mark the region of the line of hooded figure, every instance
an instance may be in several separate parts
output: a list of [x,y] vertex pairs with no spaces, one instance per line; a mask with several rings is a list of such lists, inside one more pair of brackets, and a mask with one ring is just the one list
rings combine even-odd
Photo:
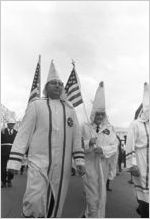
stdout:
[[[80,129],[76,113],[72,104],[63,97],[63,83],[58,74],[53,62],[52,62],[44,89],[44,93],[45,97],[34,101],[29,104],[22,122],[12,146],[7,167],[8,172],[13,174],[20,170],[23,157],[28,149],[28,166],[26,190],[23,199],[23,207],[22,212],[25,217],[32,217],[36,218],[41,217],[45,218],[56,217],[61,217],[70,179],[70,171],[73,157],[75,167],[78,174],[82,177],[85,191],[86,207],[83,217],[98,218],[105,218],[106,196],[106,186],[108,179],[111,180],[116,176],[116,171],[118,151],[118,140],[115,130],[108,120],[105,105],[104,82],[100,83],[96,92],[89,122],[84,123]],[[148,84],[144,83],[142,110],[137,119],[132,122],[128,132],[126,150],[127,170],[132,173],[134,179],[136,195],[139,205],[138,210],[141,217],[148,216],[149,174],[148,158],[149,142],[149,99]]]

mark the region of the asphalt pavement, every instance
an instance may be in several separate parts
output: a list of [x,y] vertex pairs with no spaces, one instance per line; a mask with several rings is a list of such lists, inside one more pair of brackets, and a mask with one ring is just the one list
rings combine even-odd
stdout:
[[[111,192],[107,192],[106,217],[107,218],[139,218],[138,214],[136,213],[137,203],[133,185],[128,183],[130,179],[130,175],[124,171],[111,182],[110,186],[112,190]],[[13,187],[9,188],[5,188],[1,189],[1,218],[22,218],[22,200],[26,185],[26,173],[23,175],[16,175],[13,181]],[[62,218],[79,218],[83,215],[85,206],[85,201],[84,194],[83,183],[81,178],[77,176],[72,176],[71,178],[67,196],[64,206]]]

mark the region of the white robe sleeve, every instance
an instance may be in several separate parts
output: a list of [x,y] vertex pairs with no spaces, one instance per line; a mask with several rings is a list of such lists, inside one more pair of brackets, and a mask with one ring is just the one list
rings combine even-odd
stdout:
[[29,143],[31,137],[35,128],[36,116],[35,103],[33,102],[31,103],[30,103],[26,111],[20,127],[17,134],[13,144],[12,147],[10,154],[9,159],[7,166],[7,169],[11,169],[20,170],[23,157],[27,150]]
[[75,164],[76,166],[81,165],[85,165],[85,155],[84,150],[82,146],[81,135],[81,131],[77,118],[75,111],[74,112],[74,119],[73,134],[73,157],[75,161]]
[[127,137],[126,150],[126,162],[127,168],[129,168],[133,166],[134,165],[136,165],[135,148],[135,143],[136,129],[134,121],[130,126],[129,129]]

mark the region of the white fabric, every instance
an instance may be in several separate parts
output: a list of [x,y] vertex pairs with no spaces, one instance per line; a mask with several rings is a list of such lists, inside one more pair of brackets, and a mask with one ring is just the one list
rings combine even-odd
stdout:
[[49,74],[48,72],[47,82],[51,81],[52,80],[60,80],[60,78],[57,71],[53,62],[53,60],[52,60],[50,65]]
[[[86,217],[98,218],[102,218],[105,217],[106,194],[106,182],[108,178],[114,179],[116,171],[112,171],[113,168],[116,168],[116,157],[118,145],[118,141],[116,137],[116,135],[112,126],[108,123],[100,127],[99,133],[96,133],[96,126],[95,124],[93,125],[85,123],[82,128],[82,135],[84,140],[85,150],[85,161],[86,173],[83,177],[86,194],[87,205],[86,210]],[[102,147],[104,155],[104,158],[101,158],[100,155],[95,153],[89,146],[89,142],[92,136],[97,138],[96,145],[96,147]],[[108,129],[111,133],[108,135],[103,133],[104,129]],[[110,173],[110,164],[112,168]]]
[[143,106],[140,114],[138,118],[141,122],[145,122],[149,121],[150,112],[149,103],[149,87],[148,83],[144,83],[144,87],[143,98],[142,104]]
[[91,114],[90,119],[91,117],[91,121],[92,121],[94,120],[95,112],[105,112],[105,98],[104,87],[104,83],[102,82],[101,81],[96,91],[95,97],[93,103]]
[[[63,112],[62,105],[59,100],[50,100],[50,105],[52,113],[52,135],[51,139],[52,143],[51,145],[52,149],[52,160],[49,177],[47,175],[47,171],[49,163],[49,141],[48,143],[49,135],[49,113],[46,99],[40,99],[31,103],[28,107],[20,128],[13,144],[11,152],[15,152],[19,153],[24,154],[29,146],[28,159],[28,175],[27,186],[23,202],[23,211],[26,216],[42,217],[46,217],[47,210],[46,201],[47,189],[49,182],[56,202],[57,200],[58,190],[59,186],[62,162],[62,157],[64,129]],[[66,151],[65,156],[63,176],[62,187],[62,192],[60,197],[57,217],[61,216],[62,209],[67,191],[71,168],[72,152],[77,151],[84,151],[81,147],[81,138],[79,126],[75,112],[73,108],[68,103],[64,103],[66,111]],[[8,168],[19,170],[21,166],[21,162],[9,160],[7,167]],[[71,118],[73,122],[73,126],[69,126],[67,122],[68,118]],[[84,163],[82,160],[82,166]]]
[[109,180],[113,180],[115,178],[117,171],[117,166],[118,156],[118,152],[116,153],[109,158],[108,161],[108,167],[109,165],[108,174],[108,178]]
[[[53,61],[52,59],[50,66],[49,72],[48,73],[47,80],[45,85],[45,87],[47,83],[52,80],[57,80],[62,81],[59,76],[57,71],[53,62]],[[47,96],[47,93],[45,89],[45,88],[44,86],[43,92],[44,96],[48,97]],[[63,95],[61,96],[65,97],[64,91],[63,90]]]
[[11,118],[9,118],[7,124],[10,123],[16,123],[15,119]]
[[[126,160],[127,164],[127,168],[129,168],[135,165],[137,165],[139,169],[140,173],[140,176],[138,177],[134,177],[134,181],[135,185],[137,185],[141,187],[146,188],[146,184],[147,166],[148,165],[147,160],[147,138],[145,129],[144,124],[139,118],[131,123],[128,133],[127,139],[126,150],[126,156],[127,154]],[[136,193],[139,200],[142,200],[146,202],[149,202],[149,190],[144,190],[140,188],[136,188]],[[149,122],[146,123],[146,124],[148,132],[149,132]]]
[[144,83],[144,87],[143,98],[143,111],[145,111],[149,110],[149,87],[148,83]]

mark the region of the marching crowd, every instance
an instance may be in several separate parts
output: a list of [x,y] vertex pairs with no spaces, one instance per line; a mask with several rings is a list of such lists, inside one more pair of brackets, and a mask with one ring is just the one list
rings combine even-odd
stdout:
[[[6,128],[1,131],[1,187],[12,186],[12,181],[14,174],[21,170],[21,174],[25,165],[28,167],[27,174],[28,175],[26,189],[23,199],[23,217],[29,217],[40,218],[61,217],[63,207],[68,188],[72,163],[73,158],[76,171],[82,178],[84,186],[86,199],[86,208],[83,217],[96,218],[105,218],[105,212],[107,190],[110,191],[109,183],[116,176],[117,164],[120,172],[122,169],[121,164],[123,160],[125,170],[131,173],[135,186],[136,196],[139,206],[137,211],[142,218],[149,218],[149,99],[148,84],[144,83],[144,92],[143,97],[142,110],[137,119],[132,122],[127,135],[123,142],[117,135],[114,128],[109,121],[105,104],[104,82],[100,83],[96,92],[90,117],[90,122],[86,122],[80,127],[75,111],[71,103],[67,101],[63,93],[63,83],[58,74],[53,63],[52,63],[43,92],[45,97],[34,101],[30,103],[27,109],[18,132],[14,129],[15,121],[9,121]],[[122,149],[124,143],[125,150]]]

